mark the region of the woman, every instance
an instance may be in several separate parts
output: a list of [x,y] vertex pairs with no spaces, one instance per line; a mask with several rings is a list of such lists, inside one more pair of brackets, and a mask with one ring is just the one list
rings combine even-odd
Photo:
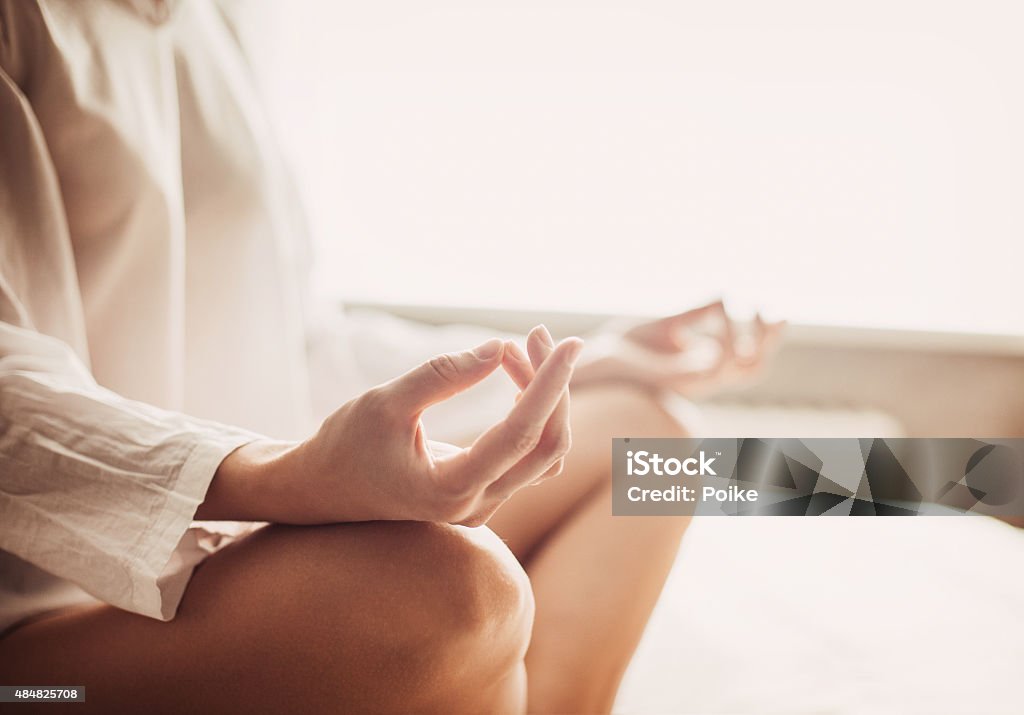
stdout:
[[[740,360],[733,349],[732,325],[719,304],[604,336],[600,353],[573,338],[556,345],[542,326],[527,336],[525,352],[510,339],[481,339],[476,349],[439,355],[396,377],[374,373],[441,335],[408,325],[383,329],[312,323],[302,305],[303,227],[255,94],[239,34],[227,10],[211,0],[0,0],[0,629],[0,671],[4,684],[75,683],[88,689],[83,712],[356,711],[607,712],[687,525],[684,519],[612,519],[606,448],[611,435],[685,435],[686,429],[657,402],[656,390],[691,391],[754,369],[778,329],[759,323],[758,344]],[[427,439],[422,411],[476,384],[502,367],[520,393],[466,448]],[[724,348],[711,368],[685,368],[680,329],[716,319]],[[311,400],[341,406],[314,428]],[[495,403],[490,392],[462,405]]]

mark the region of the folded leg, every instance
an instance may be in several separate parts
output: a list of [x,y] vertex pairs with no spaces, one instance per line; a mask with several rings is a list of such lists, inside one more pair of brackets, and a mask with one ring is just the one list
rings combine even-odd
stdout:
[[7,683],[85,685],[87,702],[73,705],[76,713],[375,712],[521,712],[526,704],[524,662],[533,610],[528,581],[515,559],[489,530],[404,522],[373,522],[319,527],[267,527],[211,556],[194,574],[175,620],[163,623],[103,605],[80,608],[29,623],[0,640],[0,669]]
[[533,638],[526,658],[530,712],[606,712],[611,709],[619,683],[640,638],[670,568],[689,519],[681,517],[613,517],[611,513],[611,438],[625,436],[687,436],[686,428],[647,393],[627,387],[595,386],[572,392],[572,446],[561,475],[520,491],[488,522],[522,562],[533,584],[536,606]]

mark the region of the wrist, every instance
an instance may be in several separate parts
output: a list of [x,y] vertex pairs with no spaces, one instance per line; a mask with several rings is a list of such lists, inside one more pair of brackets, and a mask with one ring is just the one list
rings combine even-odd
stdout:
[[209,487],[204,501],[196,512],[196,519],[216,520],[263,521],[280,521],[287,513],[287,502],[280,498],[289,492],[286,486],[291,456],[296,447],[296,443],[267,440],[258,440],[241,446],[227,455],[218,467]]

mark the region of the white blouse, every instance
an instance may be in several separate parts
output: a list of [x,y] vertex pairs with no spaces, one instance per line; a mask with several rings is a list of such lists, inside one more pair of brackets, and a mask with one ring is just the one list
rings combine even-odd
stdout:
[[[303,222],[252,81],[240,37],[223,3],[210,0],[0,0],[0,629],[37,612],[97,599],[152,618],[172,619],[195,563],[229,539],[191,520],[219,463],[231,450],[261,435],[290,439],[308,435],[316,415],[440,349],[466,347],[478,337],[463,330],[433,331],[392,322],[367,325],[330,321],[311,331],[302,291],[308,256]],[[498,415],[513,390],[493,381],[481,396],[450,406],[443,439]],[[310,366],[318,375],[311,399]]]

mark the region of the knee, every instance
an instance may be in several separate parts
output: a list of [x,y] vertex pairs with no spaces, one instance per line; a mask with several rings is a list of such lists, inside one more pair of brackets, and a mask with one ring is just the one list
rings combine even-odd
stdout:
[[408,577],[407,609],[388,626],[384,660],[400,665],[404,680],[421,684],[403,700],[403,707],[450,710],[489,710],[496,701],[507,702],[510,688],[524,688],[517,680],[529,644],[534,614],[534,600],[528,577],[512,553],[490,529],[419,523],[394,523],[386,526],[404,535],[402,542],[413,548],[400,547],[393,555]]
[[447,647],[475,649],[482,642],[489,649],[495,647],[512,661],[521,660],[528,646],[534,611],[533,593],[527,574],[507,546],[487,527],[472,528],[435,524],[417,524],[416,528],[422,532],[421,552],[428,569],[426,589],[430,594],[425,603],[431,619],[437,626],[441,640],[447,641]]
[[[204,629],[225,617],[219,594],[230,593],[241,626],[230,630],[232,658],[223,667],[259,681],[295,684],[280,691],[295,694],[304,711],[462,712],[515,711],[525,702],[524,659],[532,628],[534,601],[528,578],[513,555],[489,529],[411,522],[369,522],[308,527],[270,526],[221,551],[200,568],[177,620],[182,627]],[[261,657],[272,647],[275,658]]]
[[[351,710],[462,712],[519,709],[504,704],[524,699],[523,662],[532,629],[534,603],[528,577],[507,547],[488,529],[415,522],[371,522],[295,529],[271,527],[262,546],[286,545],[275,572],[293,594],[277,606],[290,630],[286,641],[295,649],[295,667],[308,660],[307,652],[315,652],[324,663],[336,663],[346,677],[332,694],[335,701],[348,703]],[[351,682],[364,683],[358,694],[351,691]]]

